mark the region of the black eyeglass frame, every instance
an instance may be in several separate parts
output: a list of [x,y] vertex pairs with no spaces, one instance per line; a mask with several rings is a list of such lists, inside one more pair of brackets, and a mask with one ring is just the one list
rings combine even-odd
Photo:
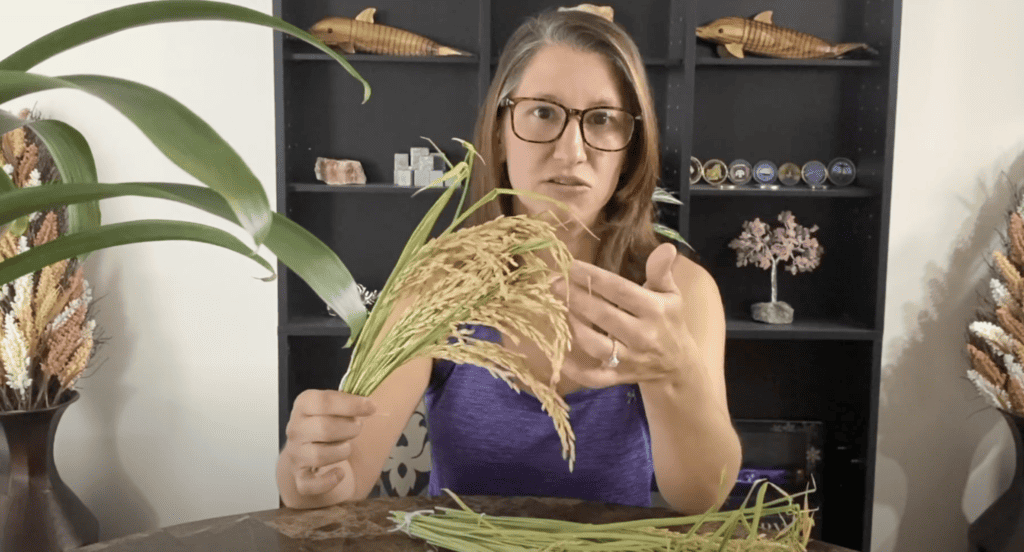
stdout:
[[[568,107],[550,99],[530,97],[518,97],[514,98],[506,97],[498,103],[498,107],[513,107],[510,114],[513,131],[518,138],[528,143],[549,143],[557,141],[563,134],[570,118],[578,114],[578,122],[582,138],[587,145],[599,151],[614,152],[625,150],[631,143],[637,127],[634,123],[626,143],[622,148],[614,149],[606,149],[595,146],[588,141],[583,126],[583,120],[587,113],[594,110],[607,109],[617,110],[632,116],[634,121],[642,121],[642,116],[634,115],[625,109],[615,106],[596,106],[580,110]],[[545,141],[528,140],[519,135],[515,128],[514,115],[515,104],[524,100],[530,100],[543,102],[555,105],[563,109],[566,113],[561,129],[553,139]]]

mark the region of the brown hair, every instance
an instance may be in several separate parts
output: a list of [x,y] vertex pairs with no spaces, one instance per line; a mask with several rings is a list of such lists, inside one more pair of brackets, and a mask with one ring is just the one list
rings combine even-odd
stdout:
[[[644,283],[646,258],[662,242],[653,229],[656,213],[652,199],[661,169],[658,127],[655,109],[642,59],[634,42],[621,26],[596,15],[574,10],[558,12],[552,9],[531,17],[512,34],[505,46],[476,124],[474,145],[486,163],[475,165],[468,192],[472,204],[494,188],[511,188],[506,165],[498,162],[500,121],[498,103],[518,87],[525,69],[536,54],[545,46],[555,44],[567,45],[582,51],[602,54],[612,61],[626,94],[626,108],[642,116],[628,148],[620,179],[615,192],[604,209],[603,221],[590,230],[600,238],[595,264],[640,284]],[[466,224],[472,226],[505,215],[513,215],[511,196],[503,195],[476,211]]]

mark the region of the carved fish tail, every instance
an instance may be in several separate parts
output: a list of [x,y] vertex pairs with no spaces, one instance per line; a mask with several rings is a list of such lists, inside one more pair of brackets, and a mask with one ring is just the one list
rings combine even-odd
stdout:
[[835,45],[832,50],[837,58],[850,52],[863,49],[863,50],[872,55],[878,55],[878,51],[865,43],[841,43]]

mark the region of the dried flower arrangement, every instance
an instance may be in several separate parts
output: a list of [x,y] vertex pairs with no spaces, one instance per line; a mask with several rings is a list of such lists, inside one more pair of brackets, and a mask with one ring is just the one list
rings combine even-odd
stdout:
[[1024,279],[1024,204],[1024,193],[1018,188],[1016,192],[1016,205],[1008,215],[1008,236],[1003,238],[1003,250],[995,249],[992,253],[991,278],[989,284],[992,302],[986,302],[969,326],[966,348],[971,365],[966,374],[990,405],[1018,416],[1024,416],[1024,372],[1021,365],[1024,360]]
[[[729,247],[737,252],[737,266],[742,267],[751,264],[766,270],[771,270],[771,303],[758,303],[753,306],[754,318],[762,321],[786,323],[792,321],[792,309],[787,303],[777,301],[777,268],[779,263],[790,262],[784,269],[795,275],[799,272],[808,272],[819,266],[824,249],[811,234],[819,230],[817,225],[807,228],[796,223],[795,216],[789,211],[784,211],[778,215],[778,220],[784,225],[773,229],[757,218],[752,221],[744,221],[741,235],[729,243]],[[785,315],[772,315],[765,309],[781,307]]]
[[[89,315],[92,293],[78,258],[70,258],[23,276],[0,287],[0,409],[4,411],[41,409],[59,404],[75,386],[95,352],[95,322]],[[18,188],[36,187],[59,180],[59,174],[51,156],[40,138],[27,126],[5,133],[2,138],[2,167]],[[0,260],[7,259],[53,240],[67,232],[67,211],[65,207],[35,212],[26,219],[27,225],[22,232],[12,231],[0,235]],[[38,114],[24,110],[19,114],[22,119],[39,120]]]

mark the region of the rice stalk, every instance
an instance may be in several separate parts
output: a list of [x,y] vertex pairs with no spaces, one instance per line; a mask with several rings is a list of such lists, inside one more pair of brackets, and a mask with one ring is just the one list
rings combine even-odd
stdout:
[[[512,190],[493,190],[462,214],[466,191],[463,185],[470,177],[475,149],[467,142],[462,142],[468,151],[466,159],[453,167],[441,180],[454,177],[458,181],[442,194],[412,234],[355,343],[351,361],[339,388],[344,392],[368,397],[393,371],[414,358],[439,358],[481,366],[519,393],[524,387],[537,398],[550,417],[561,440],[563,456],[572,472],[575,460],[575,438],[569,420],[569,406],[555,390],[570,339],[566,303],[551,292],[550,283],[555,272],[567,279],[572,258],[566,246],[557,238],[553,224],[524,215],[500,218],[472,227],[455,230],[472,212],[506,192],[545,199],[569,211],[565,205],[538,194]],[[517,334],[534,341],[551,362],[553,371],[549,382],[537,381],[524,362],[524,357],[495,343],[473,338],[466,325],[490,326],[516,342]],[[428,240],[429,233],[457,187],[464,190],[454,220],[439,236]],[[397,321],[386,334],[381,335],[385,321],[391,316],[399,298],[412,298],[415,302],[398,315]]]
[[[739,508],[732,511],[709,511],[701,515],[665,518],[656,518],[614,523],[593,524],[538,518],[511,516],[493,516],[473,511],[452,491],[445,489],[460,508],[436,507],[434,512],[423,510],[415,512],[391,511],[392,519],[396,524],[394,531],[401,531],[434,545],[460,552],[472,552],[496,550],[509,551],[587,552],[601,550],[626,552],[657,551],[703,552],[713,550],[735,552],[793,552],[806,550],[813,524],[812,511],[807,505],[807,496],[812,490],[790,495],[780,488],[767,482],[755,486]],[[777,514],[787,521],[787,526],[773,535],[757,531],[761,518]],[[782,496],[771,500],[765,499],[768,489],[776,490]],[[672,531],[667,527],[690,527],[686,532]],[[756,487],[758,491],[754,502],[748,506]],[[802,496],[804,501],[802,506],[796,499]]]

